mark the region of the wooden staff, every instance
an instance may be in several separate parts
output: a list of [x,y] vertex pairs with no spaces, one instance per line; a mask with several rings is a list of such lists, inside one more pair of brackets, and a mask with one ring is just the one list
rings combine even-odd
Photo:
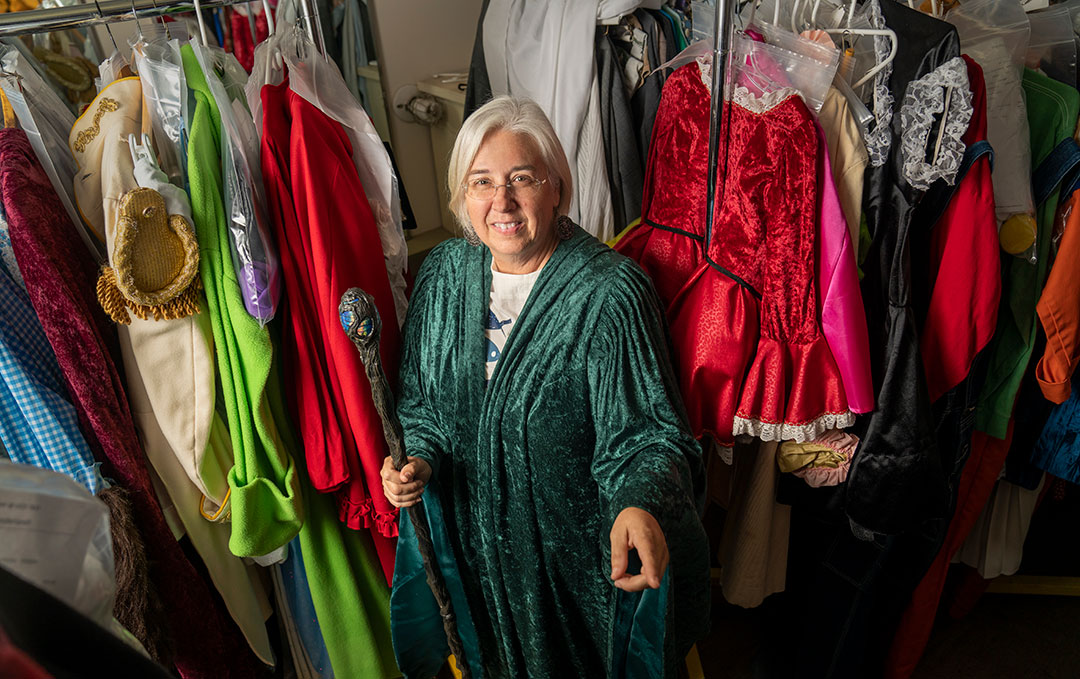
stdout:
[[[408,463],[403,441],[403,432],[396,410],[393,395],[383,368],[379,352],[379,340],[381,332],[381,319],[372,296],[359,288],[353,286],[343,294],[339,306],[340,321],[343,329],[360,354],[371,387],[373,400],[383,426],[383,431],[395,469],[400,470]],[[438,568],[422,499],[406,509],[415,531],[419,550],[423,561],[427,582],[438,604],[448,644],[463,678],[469,679],[471,674],[465,660],[462,644],[456,629],[456,619],[452,609],[451,600],[441,573]]]

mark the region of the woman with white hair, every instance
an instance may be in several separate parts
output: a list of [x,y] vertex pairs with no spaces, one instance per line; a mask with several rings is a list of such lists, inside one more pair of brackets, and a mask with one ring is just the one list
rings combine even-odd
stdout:
[[[423,496],[441,568],[450,591],[467,662],[476,677],[674,677],[686,651],[708,628],[709,590],[707,543],[699,517],[703,493],[701,450],[689,430],[672,371],[660,304],[648,278],[635,263],[601,244],[565,216],[571,197],[571,175],[561,146],[544,112],[532,101],[501,96],[477,110],[462,126],[452,153],[448,175],[452,207],[467,236],[444,243],[430,253],[419,272],[404,331],[399,407],[409,464],[397,472],[387,458],[382,474],[385,496],[398,507],[410,506]],[[406,677],[432,676],[447,656],[441,621],[425,582],[411,525],[402,513],[391,613],[395,650]]]

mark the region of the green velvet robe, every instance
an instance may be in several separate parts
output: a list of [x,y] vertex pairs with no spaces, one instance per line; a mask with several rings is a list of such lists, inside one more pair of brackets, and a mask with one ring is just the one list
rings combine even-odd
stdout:
[[[648,277],[633,263],[580,230],[559,245],[540,275],[485,387],[484,326],[491,282],[489,250],[454,239],[433,250],[418,274],[405,328],[399,409],[408,454],[428,459],[436,474],[425,495],[429,521],[452,594],[470,664],[485,677],[611,677],[672,675],[691,645],[708,631],[709,598],[708,547],[699,515],[703,494],[701,450],[689,431],[672,370],[659,302]],[[429,676],[447,649],[419,565],[413,533],[403,512],[391,613],[398,662],[407,677]],[[640,506],[657,518],[665,533],[672,560],[662,588],[642,595],[622,593],[610,583],[610,528],[621,509]]]

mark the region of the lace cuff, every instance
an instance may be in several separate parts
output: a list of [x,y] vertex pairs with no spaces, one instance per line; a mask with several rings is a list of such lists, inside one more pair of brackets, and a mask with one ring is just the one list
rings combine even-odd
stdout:
[[[875,120],[873,128],[864,132],[864,140],[872,167],[880,167],[887,161],[891,147],[892,139],[891,125],[893,114],[894,97],[888,86],[892,72],[892,64],[890,63],[875,75],[873,89],[873,112]],[[879,0],[868,0],[867,5],[867,18],[874,29],[885,29],[886,25],[880,9]],[[891,50],[891,44],[888,36],[873,36],[876,64],[886,61]]]
[[[925,191],[937,179],[944,179],[949,185],[953,185],[962,162],[965,148],[962,138],[966,131],[973,111],[972,98],[968,82],[966,65],[961,57],[955,57],[928,74],[910,83],[901,108],[901,149],[903,161],[902,176],[915,188]],[[938,114],[944,116],[944,125],[935,149],[927,148]]]
[[823,336],[809,343],[789,343],[765,337],[759,338],[757,350],[742,387],[733,423],[734,436],[745,434],[766,441],[792,440],[802,442],[814,439],[828,430],[852,426],[855,417],[848,408],[839,371]]
[[843,429],[853,425],[856,417],[849,411],[838,413],[825,413],[810,421],[797,424],[785,422],[766,422],[756,419],[743,417],[736,415],[734,419],[734,432],[736,436],[744,434],[765,441],[789,441],[804,442],[811,441],[830,429]]

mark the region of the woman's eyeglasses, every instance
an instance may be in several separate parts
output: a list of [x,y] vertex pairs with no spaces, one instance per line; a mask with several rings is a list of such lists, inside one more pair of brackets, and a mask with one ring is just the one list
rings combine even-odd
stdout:
[[527,174],[519,174],[514,176],[505,184],[497,184],[486,178],[478,178],[470,180],[465,183],[465,195],[471,199],[484,201],[494,199],[498,188],[505,187],[508,192],[525,197],[535,195],[548,180],[547,179],[539,180]]

